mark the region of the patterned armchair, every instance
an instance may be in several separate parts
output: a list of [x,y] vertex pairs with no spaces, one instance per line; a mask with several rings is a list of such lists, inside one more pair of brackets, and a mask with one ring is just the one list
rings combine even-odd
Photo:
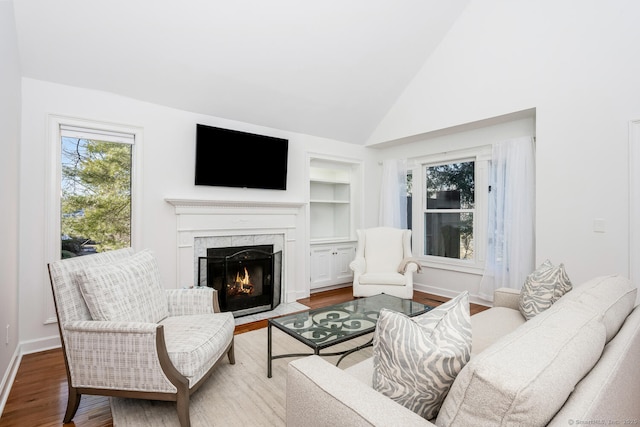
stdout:
[[412,258],[411,243],[411,230],[388,227],[377,227],[373,228],[357,230],[358,240],[355,259],[349,264],[354,273],[353,286],[353,296],[358,297],[365,297],[383,293],[406,299],[413,297],[413,273],[421,269],[419,263]]
[[234,321],[232,313],[219,313],[216,292],[212,289],[165,289],[160,286],[157,264],[151,252],[147,250],[135,253],[130,249],[124,249],[52,262],[48,265],[67,373],[69,393],[64,422],[70,422],[77,411],[82,394],[89,394],[170,401],[176,401],[178,417],[181,427],[189,426],[189,397],[210,375],[214,367],[227,355],[230,363],[234,364]]

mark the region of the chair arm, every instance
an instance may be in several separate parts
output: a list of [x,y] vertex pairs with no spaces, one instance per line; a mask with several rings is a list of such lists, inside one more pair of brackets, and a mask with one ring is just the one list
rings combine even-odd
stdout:
[[364,257],[356,257],[349,265],[350,269],[356,273],[361,274],[365,273],[366,269],[366,261]]
[[515,310],[519,310],[519,299],[521,291],[519,290],[504,287],[494,290],[494,307],[503,307],[510,308]]
[[308,427],[323,426],[353,426],[357,425],[378,426],[434,426],[430,422],[408,409],[382,394],[318,356],[311,356],[293,361],[288,365],[287,374],[286,407],[286,425],[303,425]]
[[168,356],[164,342],[164,326],[153,323],[134,322],[86,321],[65,322],[63,328],[65,356],[67,357],[71,382],[74,387],[100,388],[137,391],[148,391],[173,393],[177,390],[165,373],[161,365],[161,358],[168,361]]
[[169,316],[193,315],[198,314],[208,314],[216,312],[220,312],[218,304],[217,293],[213,288],[205,287],[198,288],[178,289],[165,289],[168,302]]

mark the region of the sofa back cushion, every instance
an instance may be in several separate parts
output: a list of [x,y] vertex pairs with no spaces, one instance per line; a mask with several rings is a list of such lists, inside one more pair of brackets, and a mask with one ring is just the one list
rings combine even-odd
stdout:
[[403,230],[387,227],[379,227],[366,230],[364,256],[367,262],[366,273],[397,273],[397,270],[404,257],[403,234]]
[[598,313],[602,316],[602,321],[606,328],[606,342],[609,342],[616,334],[627,317],[634,307],[637,294],[637,288],[632,284],[630,280],[624,277],[616,275],[597,277],[577,286],[570,292],[556,302],[560,309],[565,304],[572,302],[580,304],[587,310]]
[[59,322],[62,326],[67,322],[79,320],[91,320],[92,318],[77,282],[76,277],[78,271],[90,267],[103,264],[107,264],[130,257],[134,253],[132,248],[126,248],[71,258],[51,262],[48,267],[53,292],[56,305],[56,310]]
[[640,419],[640,405],[638,405],[638,396],[640,396],[640,332],[640,306],[637,306],[629,315],[616,335],[605,347],[603,353],[598,362],[585,378],[577,384],[575,389],[560,411],[556,414],[550,425],[565,427],[576,424],[575,420],[611,420],[608,424],[637,424]]
[[589,372],[601,355],[605,342],[605,329],[598,315],[585,310],[578,304],[568,303],[560,310],[547,310],[504,337],[472,359],[458,375],[442,406],[436,422],[438,426],[501,425],[546,425],[565,402],[577,383]]
[[168,304],[165,291],[160,284],[159,271],[155,258],[150,250],[144,250],[124,259],[108,264],[91,266],[77,272],[78,283],[93,320],[108,321],[131,321],[156,323],[168,316]]

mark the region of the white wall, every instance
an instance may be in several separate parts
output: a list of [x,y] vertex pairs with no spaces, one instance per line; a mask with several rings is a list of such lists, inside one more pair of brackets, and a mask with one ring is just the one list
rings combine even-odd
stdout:
[[[143,131],[142,247],[153,249],[158,257],[162,279],[166,287],[180,287],[182,283],[176,285],[176,219],[173,206],[165,202],[165,198],[188,198],[226,200],[276,201],[304,202],[307,198],[306,157],[308,151],[361,158],[365,149],[361,146],[206,116],[160,106],[106,93],[23,78],[22,83],[22,169],[20,177],[21,227],[22,240],[30,243],[20,249],[20,310],[21,340],[34,349],[53,344],[58,332],[54,324],[43,325],[43,320],[50,316],[52,305],[46,269],[46,255],[42,249],[46,221],[45,214],[47,179],[45,170],[48,139],[47,130],[47,118],[49,114],[68,116],[140,127]],[[289,174],[287,191],[240,189],[194,186],[195,135],[196,123],[200,123],[259,133],[289,139]],[[300,265],[294,285],[298,289],[308,289],[308,276],[305,272],[309,254],[300,250],[296,262]],[[305,221],[301,221],[299,240],[306,242]]]
[[[629,223],[628,122],[640,118],[640,56],[636,53],[640,36],[640,2],[629,0],[595,2],[530,0],[514,2],[498,0],[473,1],[370,138],[369,144],[392,140],[530,108],[536,108],[537,156],[536,262],[549,258],[556,263],[564,262],[570,279],[578,283],[597,275],[613,273],[629,275],[628,243]],[[593,219],[604,219],[606,226],[606,233],[593,232]]]
[[[16,350],[18,346],[18,245],[18,183],[20,103],[20,74],[15,27],[13,15],[13,3],[0,0],[0,74],[0,207],[0,358],[0,370],[3,374],[0,379],[0,402],[8,379],[9,368],[15,361]],[[6,326],[9,326],[8,337],[7,341]],[[0,413],[4,404],[0,404]]]

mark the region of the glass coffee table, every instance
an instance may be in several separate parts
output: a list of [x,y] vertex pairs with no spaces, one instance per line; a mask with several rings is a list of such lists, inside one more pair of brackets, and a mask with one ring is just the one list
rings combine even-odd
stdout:
[[[434,308],[408,299],[402,299],[391,295],[381,294],[370,297],[361,298],[346,302],[268,320],[268,378],[272,378],[272,360],[280,358],[305,356],[313,354],[321,355],[320,351],[328,347],[336,345],[370,333],[374,332],[381,308],[385,308],[399,312],[411,317],[427,312]],[[311,348],[314,353],[299,353],[272,355],[272,327],[277,328]],[[372,339],[367,343],[342,352],[321,353],[326,356],[341,355],[336,366],[349,354],[372,345]]]

